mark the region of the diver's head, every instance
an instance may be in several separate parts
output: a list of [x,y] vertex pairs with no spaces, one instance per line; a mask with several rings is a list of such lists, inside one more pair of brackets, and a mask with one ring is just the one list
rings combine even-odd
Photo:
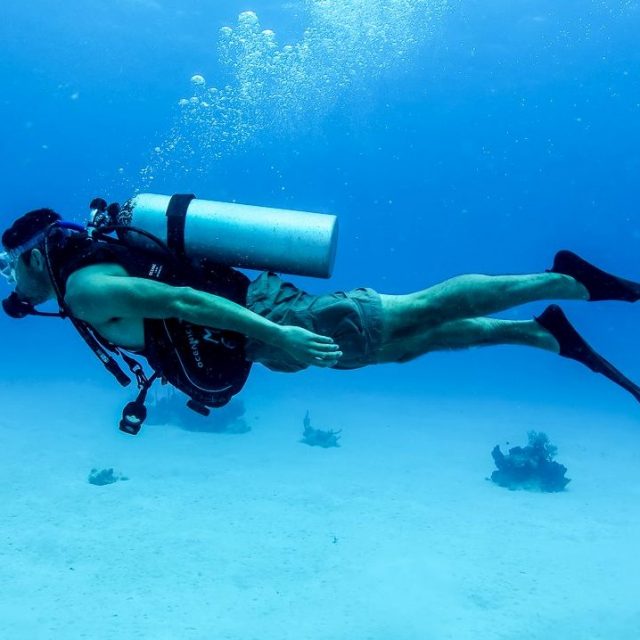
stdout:
[[47,233],[51,225],[61,220],[60,215],[50,209],[39,209],[27,213],[16,220],[2,235],[2,244],[5,252],[0,255],[0,271],[10,283],[14,285],[16,294],[19,299],[33,305],[38,305],[55,296],[48,270],[44,253],[44,245]]

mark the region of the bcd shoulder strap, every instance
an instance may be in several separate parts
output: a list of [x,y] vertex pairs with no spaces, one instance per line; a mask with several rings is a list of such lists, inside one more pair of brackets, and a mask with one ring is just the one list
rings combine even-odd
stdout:
[[158,376],[156,371],[148,379],[140,362],[123,353],[121,349],[113,345],[106,345],[104,340],[98,336],[89,324],[74,316],[64,298],[63,285],[60,280],[60,274],[53,264],[50,247],[50,243],[47,238],[44,247],[44,253],[47,267],[60,309],[61,317],[69,319],[81,337],[111,375],[113,375],[121,386],[128,386],[131,382],[131,378],[125,373],[112,356],[108,352],[107,348],[120,356],[125,362],[136,379],[139,392],[136,400],[128,403],[123,411],[119,427],[124,432],[134,435],[139,432],[147,414],[145,403],[147,392]]

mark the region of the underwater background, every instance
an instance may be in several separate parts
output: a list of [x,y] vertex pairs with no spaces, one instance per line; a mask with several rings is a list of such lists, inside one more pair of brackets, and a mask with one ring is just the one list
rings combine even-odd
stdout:
[[[69,325],[59,320],[1,318],[3,363],[0,375],[3,503],[0,620],[6,638],[122,638],[336,639],[572,639],[639,638],[640,408],[629,394],[574,362],[544,352],[509,346],[428,355],[413,362],[347,372],[313,369],[295,375],[270,372],[256,365],[241,397],[247,433],[209,433],[199,425],[149,424],[136,439],[117,433],[118,413],[134,392],[117,387]],[[383,293],[408,293],[462,273],[523,273],[544,271],[559,248],[570,248],[608,270],[640,281],[640,5],[637,1],[375,0],[213,1],[197,0],[73,0],[57,3],[5,1],[0,9],[0,137],[2,144],[0,215],[4,227],[27,210],[50,206],[70,220],[84,222],[93,196],[123,202],[136,192],[195,193],[200,198],[338,214],[341,227],[336,269],[330,281],[287,277],[314,294],[368,285]],[[529,430],[546,431],[573,481],[563,493],[510,492],[489,482],[494,444],[526,444]],[[640,380],[639,309],[630,304],[563,302],[567,315],[591,344],[634,380]],[[342,430],[339,448],[306,447],[299,442],[307,409],[315,426]],[[129,480],[99,487],[86,483],[91,468],[117,468]],[[501,317],[526,320],[544,309],[543,302],[507,311]]]

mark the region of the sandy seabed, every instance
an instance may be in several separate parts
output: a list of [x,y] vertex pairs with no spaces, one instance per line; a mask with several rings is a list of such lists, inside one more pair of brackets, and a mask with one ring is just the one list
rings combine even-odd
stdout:
[[[4,640],[68,639],[303,640],[638,640],[640,631],[640,418],[592,413],[578,407],[555,407],[449,398],[440,402],[413,394],[383,398],[348,391],[323,399],[299,393],[246,398],[249,433],[236,435],[188,432],[173,425],[147,427],[136,439],[119,433],[115,427],[122,396],[89,386],[38,386],[36,395],[24,386],[4,384],[1,424],[0,637]],[[546,428],[572,481],[564,494],[510,492],[486,480],[493,467],[489,452],[496,443],[525,444],[527,429]],[[311,403],[314,427],[343,428],[341,448],[325,449],[301,445],[302,418]],[[86,481],[91,467],[113,467],[130,479],[105,486],[94,486]]]

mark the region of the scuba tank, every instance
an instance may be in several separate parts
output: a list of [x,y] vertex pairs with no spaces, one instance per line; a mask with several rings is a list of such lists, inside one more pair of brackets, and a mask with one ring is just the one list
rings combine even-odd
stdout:
[[[117,216],[117,224],[141,229],[158,238],[173,250],[193,261],[205,259],[231,267],[276,271],[289,274],[326,278],[331,276],[335,260],[338,234],[338,223],[335,215],[313,213],[196,199],[193,195],[168,196],[155,194],[138,194],[123,205]],[[141,248],[154,249],[147,238],[137,233],[128,241]]]

